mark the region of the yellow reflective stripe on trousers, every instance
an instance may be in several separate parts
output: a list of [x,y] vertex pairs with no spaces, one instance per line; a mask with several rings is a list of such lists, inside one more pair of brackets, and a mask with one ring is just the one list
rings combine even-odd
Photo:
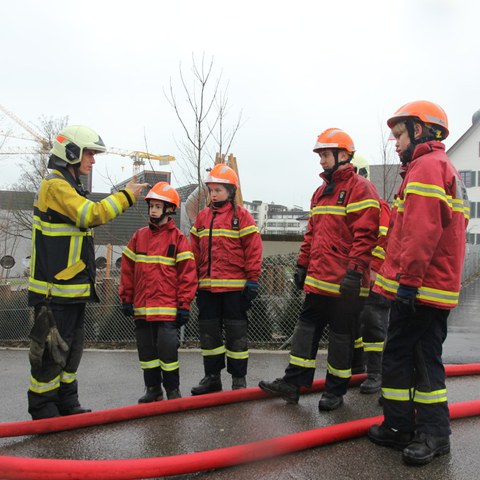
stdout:
[[336,377],[346,379],[346,378],[350,378],[352,376],[351,369],[342,370],[334,368],[331,364],[327,363],[327,372]]
[[311,368],[315,369],[316,367],[316,359],[307,359],[298,357],[291,355],[290,356],[290,364],[301,367],[306,368]]
[[423,392],[416,390],[414,394],[414,399],[413,397],[414,402],[425,404],[431,404],[442,403],[447,402],[447,389],[441,389],[436,391],[428,392]]
[[30,383],[29,390],[36,393],[41,394],[60,388],[60,375],[59,375],[49,382],[40,382],[36,380],[32,375],[30,378]]
[[382,396],[388,400],[399,401],[408,401],[412,400],[413,394],[413,388],[409,389],[401,389],[385,388],[381,388]]
[[140,361],[140,363],[141,369],[146,370],[160,367],[160,360],[158,359],[153,359],[155,360],[147,361]]
[[202,356],[213,356],[223,354],[226,352],[226,349],[224,345],[221,346],[214,349],[202,349]]
[[242,360],[250,358],[249,357],[249,352],[248,350],[240,352],[234,352],[227,349],[226,352],[227,357],[231,358],[232,359]]
[[384,342],[364,342],[364,343],[363,347],[365,352],[383,352]]
[[60,382],[63,383],[67,384],[72,383],[76,380],[77,374],[77,372],[69,373],[71,372],[62,371],[60,379]]
[[165,371],[171,371],[178,370],[179,368],[179,363],[178,361],[169,363],[165,363],[161,361],[160,360],[160,365],[162,370]]

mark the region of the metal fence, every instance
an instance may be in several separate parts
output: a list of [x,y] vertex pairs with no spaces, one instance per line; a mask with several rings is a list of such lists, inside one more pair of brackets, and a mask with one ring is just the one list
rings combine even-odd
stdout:
[[[271,256],[264,259],[260,281],[260,291],[249,312],[249,336],[251,347],[264,348],[282,347],[291,336],[303,303],[304,294],[296,289],[293,282],[293,275],[296,263],[297,254]],[[102,303],[87,303],[85,323],[86,344],[108,348],[124,347],[135,343],[134,328],[134,319],[125,317],[121,312],[118,296],[119,271],[113,271],[109,279],[103,278],[104,273],[99,270],[97,278],[98,291]],[[28,335],[33,324],[33,309],[27,307],[27,279],[12,279],[9,285],[0,285],[0,341],[4,344],[23,344],[28,342]],[[182,347],[198,347],[198,311],[195,301],[191,307],[191,321],[180,331]]]
[[[250,346],[258,348],[285,348],[288,344],[304,300],[304,293],[297,290],[293,282],[293,274],[295,270],[297,253],[285,255],[277,255],[266,257],[263,262],[259,295],[252,304],[249,314],[249,332]],[[86,330],[86,341],[88,345],[106,348],[118,348],[135,345],[134,319],[124,317],[121,311],[117,293],[119,277],[118,270],[105,280],[103,272],[98,272],[98,291],[102,302],[98,304],[87,304],[85,324]],[[33,310],[27,306],[27,279],[13,280],[7,285],[0,285],[0,342],[5,345],[21,345],[28,343],[28,335],[33,324]],[[182,347],[198,347],[198,311],[194,301],[191,308],[191,321],[180,331]],[[463,279],[464,283],[480,273],[480,245],[468,245]],[[322,337],[322,344],[327,342],[328,328]]]

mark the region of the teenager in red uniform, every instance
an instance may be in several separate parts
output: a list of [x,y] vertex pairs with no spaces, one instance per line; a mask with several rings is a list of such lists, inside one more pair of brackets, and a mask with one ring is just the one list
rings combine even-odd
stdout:
[[298,257],[295,281],[298,288],[303,288],[306,293],[304,304],[293,335],[289,364],[283,377],[270,382],[262,381],[258,384],[265,392],[282,397],[289,403],[298,403],[300,386],[310,387],[313,381],[319,341],[324,328],[328,323],[330,329],[327,365],[326,387],[318,406],[319,410],[334,410],[342,404],[350,377],[355,327],[363,302],[369,291],[369,268],[372,250],[377,240],[379,224],[379,197],[373,184],[355,172],[351,162],[355,149],[351,137],[340,129],[330,128],[319,135],[314,150],[320,157],[320,163],[324,171],[320,176],[325,182],[313,194],[308,228]]
[[[209,173],[205,181],[209,191],[211,204],[199,213],[191,230],[191,242],[197,265],[199,280],[198,296],[200,341],[204,365],[205,376],[198,385],[192,388],[192,395],[199,395],[222,390],[221,371],[225,366],[225,354],[227,358],[227,371],[232,375],[232,389],[246,388],[246,379],[248,359],[248,322],[247,313],[253,299],[257,296],[259,287],[258,280],[261,271],[262,257],[262,241],[254,219],[248,211],[235,203],[235,193],[239,186],[238,177],[234,170],[224,164],[217,164]],[[223,339],[223,329],[225,333],[225,345]]]
[[401,107],[387,122],[396,140],[396,150],[404,167],[402,184],[399,188],[392,210],[392,221],[388,234],[385,261],[378,274],[374,290],[393,300],[382,366],[382,402],[384,414],[384,424],[372,426],[369,431],[371,442],[404,450],[403,457],[405,463],[419,465],[430,462],[434,457],[450,452],[450,427],[444,366],[442,360],[442,345],[447,335],[447,320],[449,313],[458,303],[465,250],[469,205],[466,191],[458,173],[446,155],[443,141],[449,134],[447,116],[441,107],[429,101],[414,101]]
[[149,224],[134,233],[122,255],[121,276],[119,291],[123,311],[125,315],[134,317],[137,349],[147,391],[137,402],[146,403],[163,400],[162,383],[168,399],[181,398],[179,387],[178,328],[188,323],[190,306],[197,288],[197,278],[194,258],[187,238],[176,226],[171,216],[180,205],[180,199],[177,191],[166,182],[158,182],[148,193],[145,198],[148,204],[149,214]]
[[[361,373],[367,369],[367,378],[360,386],[360,392],[368,394],[378,392],[381,387],[381,368],[382,356],[388,324],[390,301],[377,293],[370,291],[359,318],[358,331],[355,340],[355,346],[352,373]],[[385,257],[385,245],[390,219],[390,208],[386,200],[380,199],[380,221],[378,239],[375,247],[372,252],[372,259],[370,269],[370,285],[374,284],[376,277]],[[370,168],[367,160],[356,153],[351,163],[357,173],[370,180]]]

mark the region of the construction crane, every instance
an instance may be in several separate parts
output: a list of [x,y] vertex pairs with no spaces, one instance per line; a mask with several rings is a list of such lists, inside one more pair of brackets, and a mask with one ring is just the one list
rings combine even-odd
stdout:
[[[15,135],[0,129],[0,136],[38,142],[38,146],[36,149],[25,147],[13,147],[5,146],[0,149],[0,155],[31,154],[49,154],[52,146],[49,140],[44,137],[31,126],[25,122],[7,108],[0,104],[0,110],[12,120],[29,133],[29,136],[15,133]],[[158,155],[136,150],[129,150],[112,147],[107,147],[106,154],[118,155],[123,157],[127,157],[131,158],[133,167],[133,177],[139,174],[146,161],[158,161],[160,165],[168,165],[170,162],[175,161],[175,157],[170,155]]]

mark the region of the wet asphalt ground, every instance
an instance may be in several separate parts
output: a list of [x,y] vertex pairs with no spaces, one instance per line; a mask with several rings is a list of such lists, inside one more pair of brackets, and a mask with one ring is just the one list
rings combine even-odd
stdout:
[[[49,434],[0,439],[0,455],[23,457],[66,459],[125,459],[167,456],[215,449],[304,431],[382,414],[376,395],[363,395],[353,386],[346,395],[344,405],[336,411],[319,413],[317,406],[321,393],[303,394],[298,405],[288,405],[281,399],[271,398],[139,419],[118,423]],[[373,445],[366,436],[254,463],[212,471],[168,477],[178,479],[242,480],[260,478],[267,480],[354,479],[359,478],[461,480],[480,478],[479,417],[452,420],[451,452],[422,467],[408,467],[402,463],[401,452]],[[79,370],[80,398],[84,406],[97,410],[134,405],[143,393],[143,382],[136,351],[100,351],[86,350]],[[444,364],[480,363],[480,280],[463,289],[461,304],[449,317],[449,334],[444,345]],[[0,422],[29,421],[26,398],[29,377],[28,354],[24,349],[0,349]],[[261,379],[271,380],[282,375],[288,361],[288,352],[254,351],[250,355],[248,387],[256,387]],[[188,396],[203,374],[201,355],[197,350],[181,350],[181,394]],[[447,378],[449,403],[480,399],[480,376]],[[316,378],[325,377],[326,353],[319,351]],[[230,388],[231,378],[223,373],[224,391]]]

